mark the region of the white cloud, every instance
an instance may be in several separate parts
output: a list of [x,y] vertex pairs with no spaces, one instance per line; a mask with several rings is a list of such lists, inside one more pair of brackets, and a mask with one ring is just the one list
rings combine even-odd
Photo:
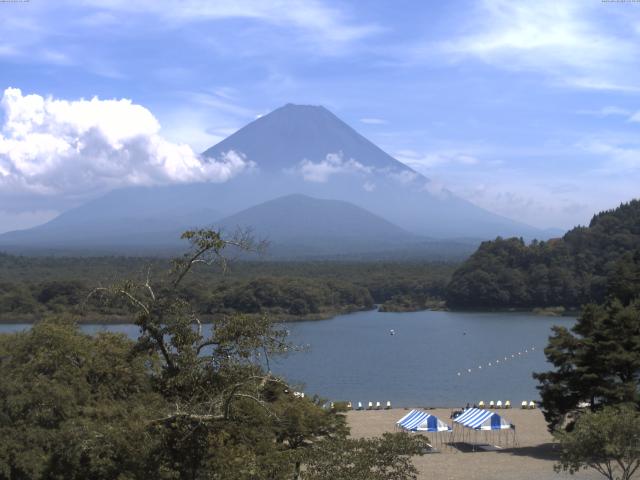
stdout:
[[398,150],[394,156],[401,162],[411,167],[419,168],[429,168],[446,164],[468,165],[469,166],[478,164],[479,160],[474,156],[466,152],[462,152],[453,150],[441,150],[423,153],[412,150]]
[[614,5],[578,0],[542,0],[534,2],[515,2],[511,0],[484,0],[476,17],[482,20],[470,26],[466,32],[457,38],[439,45],[442,53],[476,58],[487,63],[511,70],[536,71],[550,76],[558,83],[586,89],[611,90],[639,90],[638,80],[637,59],[640,52],[640,37],[637,32],[633,33],[631,27],[636,15],[617,15]]
[[376,184],[372,182],[365,182],[363,186],[363,189],[368,192],[373,192],[376,188]]
[[131,185],[147,185],[202,181],[223,182],[252,165],[241,156],[231,151],[218,160],[202,159],[188,145],[169,142],[160,133],[160,124],[149,110],[126,99],[106,100],[97,99],[68,101],[34,95],[23,95],[19,89],[7,88],[4,93],[1,103],[5,118],[0,135],[0,194],[9,195],[29,193],[80,198],[91,196],[113,188]]
[[360,121],[361,123],[375,125],[383,125],[388,123],[385,120],[377,118],[361,118]]
[[628,117],[633,113],[628,109],[615,106],[606,106],[599,109],[593,110],[581,110],[576,112],[583,115],[590,115],[603,117],[614,116],[623,116]]
[[418,172],[406,169],[401,170],[394,170],[387,173],[389,177],[393,179],[402,184],[409,184],[415,181],[419,176]]
[[307,159],[302,160],[299,164],[293,171],[299,174],[307,181],[321,183],[326,182],[332,175],[352,173],[369,174],[373,171],[371,167],[368,167],[353,159],[345,160],[342,152],[328,154],[325,159],[319,162],[313,162]]
[[177,4],[171,0],[138,0],[134,2],[127,0],[85,0],[85,4],[110,12],[124,12],[156,15],[164,21],[170,23],[198,22],[202,21],[231,18],[253,19],[276,25],[293,26],[305,32],[319,44],[323,42],[344,43],[360,39],[381,30],[377,25],[353,23],[341,10],[327,6],[319,0],[274,0],[266,2],[261,0],[218,0],[214,2],[204,2],[200,0],[183,0]]
[[640,145],[637,144],[633,145],[628,144],[624,145],[619,145],[610,143],[603,141],[589,141],[579,145],[583,150],[591,154],[602,156],[604,159],[604,166],[597,171],[609,174],[622,174],[640,169]]

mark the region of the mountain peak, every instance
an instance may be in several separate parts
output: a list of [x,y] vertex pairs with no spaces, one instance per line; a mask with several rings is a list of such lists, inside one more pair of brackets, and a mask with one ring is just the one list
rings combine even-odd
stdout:
[[347,161],[352,159],[366,167],[395,170],[412,170],[392,157],[361,135],[323,106],[303,105],[289,103],[250,123],[202,154],[208,157],[218,157],[231,150],[245,155],[248,160],[255,162],[261,171],[270,172],[280,172],[286,169],[293,169],[305,160],[314,163],[325,161],[330,154],[341,154]]

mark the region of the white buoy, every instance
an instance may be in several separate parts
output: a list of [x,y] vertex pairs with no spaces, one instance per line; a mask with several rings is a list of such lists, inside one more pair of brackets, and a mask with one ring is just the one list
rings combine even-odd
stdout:
[[471,373],[472,370],[470,369],[468,369],[468,373]]
[[490,368],[492,366],[491,362],[489,362],[488,365]]
[[480,365],[479,364],[478,369],[482,369],[482,366]]
[[461,372],[457,372],[457,376],[461,376]]

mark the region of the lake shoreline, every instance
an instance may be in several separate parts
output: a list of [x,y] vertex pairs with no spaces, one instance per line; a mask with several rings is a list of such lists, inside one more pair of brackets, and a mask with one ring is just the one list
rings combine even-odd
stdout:
[[[440,305],[417,309],[386,309],[383,304],[377,304],[370,308],[346,308],[338,311],[322,312],[314,313],[301,316],[289,314],[249,313],[242,313],[234,312],[226,314],[203,315],[199,317],[203,324],[212,324],[216,316],[235,315],[257,316],[264,315],[269,316],[277,323],[291,323],[315,321],[331,320],[337,317],[362,312],[401,313],[436,312],[467,313],[508,313],[531,314],[543,317],[556,317],[563,318],[580,316],[581,310],[565,310],[559,313],[555,307],[549,308],[520,309],[516,308],[500,309],[450,309]],[[134,323],[134,316],[114,315],[98,315],[92,314],[84,316],[77,314],[64,314],[74,319],[78,325],[125,325]],[[0,313],[0,325],[19,324],[34,324],[46,318],[42,316],[13,314],[9,317]],[[56,317],[54,313],[51,317]]]

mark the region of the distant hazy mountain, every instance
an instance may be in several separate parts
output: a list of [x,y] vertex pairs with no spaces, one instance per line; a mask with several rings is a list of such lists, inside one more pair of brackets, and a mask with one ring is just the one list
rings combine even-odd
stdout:
[[[269,198],[288,193],[302,193],[319,197],[346,200],[369,210],[413,233],[440,238],[457,237],[494,238],[499,235],[548,238],[547,232],[535,228],[489,212],[433,184],[429,179],[390,156],[323,107],[288,104],[252,122],[205,152],[205,156],[215,158],[231,150],[241,153],[257,164],[257,171],[221,186],[220,191],[239,185],[238,192],[255,191]],[[234,195],[225,195],[231,206],[236,204]]]
[[240,228],[250,227],[256,237],[268,240],[270,244],[269,253],[279,256],[309,256],[321,254],[353,253],[389,250],[402,245],[412,245],[425,240],[400,228],[384,219],[350,203],[337,200],[318,199],[303,195],[295,194],[278,198],[249,208],[214,223],[228,233]]
[[[254,168],[225,183],[219,184],[205,183],[115,190],[78,208],[65,212],[47,224],[32,229],[0,235],[0,249],[9,247],[54,249],[108,247],[118,248],[151,246],[157,248],[175,245],[168,237],[186,227],[211,224],[220,218],[234,219],[232,215],[257,224],[262,217],[242,211],[277,198],[293,194],[349,202],[403,233],[432,238],[470,238],[491,239],[499,235],[548,238],[550,233],[488,212],[436,186],[426,178],[384,152],[323,107],[294,105],[288,104],[256,120],[205,152],[204,157],[217,157],[230,150],[240,153],[255,164]],[[276,202],[262,207],[284,212],[268,216],[275,222],[289,215],[284,204]],[[268,231],[294,230],[291,223]],[[334,250],[353,251],[343,241]],[[368,242],[374,236],[363,233]],[[298,238],[290,234],[288,242]]]

